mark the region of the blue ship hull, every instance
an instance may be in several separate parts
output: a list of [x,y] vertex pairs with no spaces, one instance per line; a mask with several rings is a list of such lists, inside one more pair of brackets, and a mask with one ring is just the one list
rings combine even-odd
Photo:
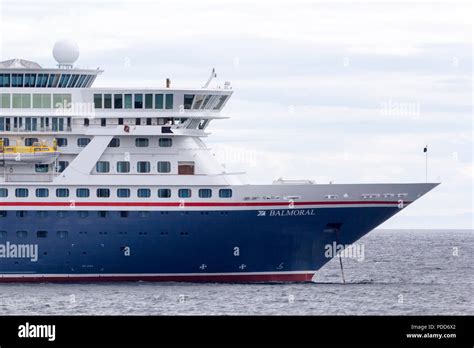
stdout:
[[246,210],[158,211],[109,211],[105,214],[91,209],[87,213],[70,210],[40,212],[32,210],[25,213],[10,210],[6,216],[0,217],[0,245],[13,244],[37,245],[37,259],[0,256],[0,281],[99,281],[104,280],[223,281],[310,281],[314,273],[331,259],[325,255],[325,247],[329,244],[351,244],[399,211],[396,206],[367,207],[353,207],[299,208],[295,210],[280,209],[261,211],[253,209]]

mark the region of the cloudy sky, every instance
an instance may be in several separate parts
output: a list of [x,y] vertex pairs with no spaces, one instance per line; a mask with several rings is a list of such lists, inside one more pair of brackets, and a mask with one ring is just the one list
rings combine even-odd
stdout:
[[422,150],[425,145],[429,146],[428,180],[442,182],[440,186],[382,226],[388,228],[473,228],[472,23],[472,1],[421,2],[268,0],[134,1],[40,1],[0,0],[0,59],[21,58],[36,61],[44,66],[54,66],[50,51],[55,41],[63,37],[74,39],[82,49],[78,66],[105,69],[105,73],[97,82],[97,87],[120,86],[163,87],[165,78],[171,78],[174,87],[200,87],[214,66],[218,74],[217,84],[232,82],[234,94],[225,111],[230,120],[215,122],[210,129],[214,134],[206,141],[229,170],[247,171],[250,182],[267,183],[280,177],[291,179],[312,179],[319,183],[421,182],[425,181],[425,158]]

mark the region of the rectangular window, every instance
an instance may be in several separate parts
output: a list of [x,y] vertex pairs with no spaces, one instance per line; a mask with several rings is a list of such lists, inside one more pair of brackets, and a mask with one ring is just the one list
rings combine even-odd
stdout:
[[62,172],[68,167],[69,163],[68,161],[58,161],[57,172],[60,173]]
[[10,94],[0,94],[0,108],[4,109],[12,107],[11,106],[11,99]]
[[113,148],[121,147],[120,146],[120,139],[118,138],[113,138],[110,142],[108,146],[108,147]]
[[117,164],[117,172],[120,173],[129,173],[130,171],[130,162],[126,161],[118,161]]
[[170,198],[171,196],[171,190],[169,189],[158,189],[158,197],[161,198]]
[[48,232],[46,231],[37,231],[37,238],[47,238],[47,236]]
[[42,99],[41,94],[33,94],[33,108],[42,108]]
[[137,172],[140,173],[149,173],[150,171],[150,162],[146,161],[141,161],[137,162]]
[[140,198],[149,198],[151,195],[151,190],[146,188],[141,188],[137,190],[137,196]]
[[130,196],[130,189],[126,188],[121,188],[117,189],[117,197],[120,198],[129,198]]
[[147,138],[137,138],[136,137],[135,142],[136,147],[148,147],[149,145],[149,139]]
[[78,138],[77,141],[77,146],[80,147],[86,147],[90,142],[91,141],[90,138]]
[[107,122],[106,118],[101,118],[101,127],[105,127],[106,126]]
[[51,104],[51,94],[41,94],[42,102],[42,108],[45,108],[50,109],[52,107]]
[[1,188],[0,191],[0,197],[5,198],[3,197],[8,197],[8,189],[4,188]]
[[56,197],[60,197],[62,198],[69,197],[69,189],[65,188],[60,188],[56,189]]
[[185,94],[184,97],[184,101],[183,106],[184,104],[184,109],[191,109],[191,107],[193,103],[195,95],[193,94],[194,95]]
[[202,198],[211,198],[212,196],[212,190],[210,189],[199,189],[199,197]]
[[108,173],[110,170],[110,163],[107,161],[98,161],[96,164],[96,171],[99,173]]
[[171,163],[167,161],[159,161],[157,164],[157,169],[159,173],[170,173],[171,169]]
[[28,189],[24,188],[17,188],[15,191],[15,196],[20,198],[24,198],[28,197],[29,193],[28,194]]
[[56,138],[56,142],[57,146],[62,147],[66,147],[68,144],[68,139],[66,138]]
[[166,94],[165,101],[166,101],[165,106],[166,109],[173,109],[173,94]]
[[49,170],[49,165],[47,164],[35,164],[35,172],[40,173],[47,173]]
[[222,198],[231,198],[232,196],[232,190],[230,189],[220,189],[219,192],[219,197]]
[[172,139],[170,138],[160,138],[159,141],[159,147],[171,147],[172,145]]
[[87,188],[80,188],[76,189],[76,197],[81,198],[86,198],[90,196],[90,190]]
[[121,94],[114,94],[114,108],[117,109],[122,109],[123,107],[123,95]]
[[132,103],[132,94],[126,94],[124,95],[125,109],[131,109],[133,104]]
[[181,198],[190,198],[192,194],[192,193],[191,189],[190,189],[182,188],[184,189],[179,189],[178,192],[178,196]]
[[102,109],[102,94],[94,94],[94,107],[97,109]]
[[193,104],[193,109],[196,109],[194,110],[200,109],[201,106],[204,100],[205,95],[198,95],[195,97],[194,106]]
[[145,94],[145,108],[148,109],[152,109],[153,107],[153,94]]
[[37,198],[45,198],[49,196],[49,190],[46,188],[38,188],[35,193]]
[[112,95],[110,94],[104,94],[104,108],[107,109],[111,109],[112,107]]
[[134,108],[137,109],[142,109],[143,107],[143,94],[135,94],[134,97]]
[[155,109],[163,109],[163,94],[155,94]]
[[101,188],[97,189],[97,197],[100,198],[109,198],[110,196],[110,190],[106,188]]

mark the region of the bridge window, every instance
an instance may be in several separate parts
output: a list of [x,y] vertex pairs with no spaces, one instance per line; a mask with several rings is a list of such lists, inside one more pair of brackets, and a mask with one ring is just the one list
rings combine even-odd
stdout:
[[184,101],[183,106],[184,104],[184,109],[191,109],[191,107],[193,103],[195,95],[194,94],[192,95],[185,94],[184,97]]

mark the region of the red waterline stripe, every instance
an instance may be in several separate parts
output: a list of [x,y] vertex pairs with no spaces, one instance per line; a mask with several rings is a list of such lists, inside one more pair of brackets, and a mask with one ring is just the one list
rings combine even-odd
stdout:
[[86,276],[88,275],[70,277],[66,275],[62,276],[30,276],[24,277],[20,276],[12,277],[0,277],[0,283],[26,282],[30,283],[49,282],[115,282],[138,281],[169,282],[225,282],[229,283],[238,282],[311,282],[314,273],[306,273],[304,274],[254,274],[248,275],[244,274],[240,275],[185,275],[181,276],[177,275],[164,276],[146,276],[142,275],[138,276],[129,275],[119,276]]
[[[251,206],[288,206],[289,202],[241,202],[227,203],[209,202],[205,203],[197,202],[184,202],[184,204],[177,202],[106,202],[25,202],[0,202],[0,206],[83,206],[123,207],[132,206],[143,207],[177,207],[181,206],[190,207],[228,207]],[[323,202],[293,202],[294,206],[315,205],[366,205],[377,204],[381,205],[394,204],[400,204],[396,201],[337,201]],[[407,205],[411,203],[410,201],[404,201],[402,204]]]

